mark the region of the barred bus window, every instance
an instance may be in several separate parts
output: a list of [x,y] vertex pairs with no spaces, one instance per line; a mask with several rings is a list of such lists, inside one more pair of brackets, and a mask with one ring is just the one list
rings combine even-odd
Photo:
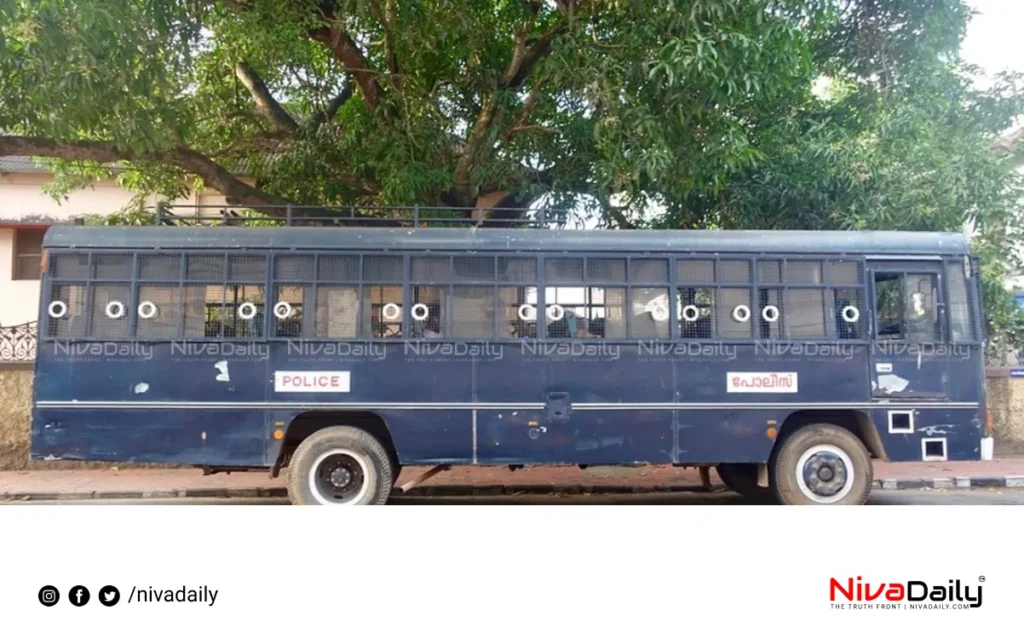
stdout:
[[966,278],[963,264],[949,262],[946,267],[949,289],[949,310],[952,340],[956,342],[974,340],[974,329],[971,317],[970,304]]
[[453,258],[453,280],[458,281],[493,281],[495,278],[495,261],[493,257],[471,256],[458,256]]
[[89,256],[86,254],[57,254],[52,259],[52,273],[55,278],[68,279],[84,280],[88,278],[88,264]]
[[941,339],[937,308],[937,276],[930,274],[906,274],[904,305],[908,339],[918,341],[936,341]]
[[224,308],[223,312],[224,326],[223,337],[228,338],[263,338],[264,319],[266,299],[264,286],[248,285],[230,285],[226,287]]
[[275,257],[275,279],[285,281],[312,281],[314,277],[314,258],[311,256],[280,255]]
[[416,281],[433,282],[441,282],[450,281],[453,276],[452,271],[451,257],[447,256],[430,256],[428,257],[413,257],[411,265],[412,267],[412,280]]
[[228,281],[239,282],[262,282],[266,277],[266,259],[264,256],[252,255],[231,255],[228,260]]
[[537,260],[532,258],[524,258],[498,257],[498,273],[499,281],[503,282],[520,283],[534,283],[538,280],[537,273]]
[[402,286],[363,286],[363,315],[362,336],[370,338],[396,338],[401,336],[402,332],[403,310]]
[[714,260],[692,260],[680,259],[677,265],[677,277],[680,282],[696,284],[705,283],[714,283],[715,279],[714,264]]
[[758,273],[757,278],[759,283],[781,283],[781,266],[779,261],[773,260],[759,260],[757,264]]
[[334,281],[359,281],[359,256],[353,255],[351,256],[321,256],[319,259],[319,268],[317,276],[319,280]]
[[225,287],[221,285],[197,285],[193,284],[184,286],[185,298],[184,333],[186,338],[220,338],[224,320],[224,297]]
[[583,279],[583,260],[579,258],[557,258],[546,260],[545,267],[545,281],[553,285],[560,282],[567,283],[577,282],[582,283]]
[[502,338],[537,338],[537,287],[501,287],[499,291],[499,307],[500,321],[498,336]]
[[838,288],[828,291],[832,294],[833,315],[836,337],[840,339],[858,339],[865,338],[866,329],[862,320],[864,312],[862,291],[857,288]]
[[842,284],[856,284],[861,282],[858,262],[830,261],[825,263],[825,280],[827,283]]
[[720,260],[719,265],[717,281],[724,283],[747,283],[751,281],[751,262],[743,260]]
[[898,273],[876,273],[874,283],[877,330],[876,337],[880,339],[899,339],[904,337],[903,324],[903,306],[902,275]]
[[629,329],[631,338],[668,338],[670,331],[669,297],[667,288],[639,288],[635,287],[630,289],[630,320]]
[[718,288],[717,293],[717,308],[716,312],[717,332],[719,338],[735,339],[740,338],[751,338],[752,331],[751,290],[744,288]]
[[800,260],[787,260],[785,268],[786,283],[811,284],[820,284],[823,282],[822,275],[822,262],[818,261]]
[[785,294],[785,329],[789,338],[798,339],[824,339],[826,335],[826,324],[824,291],[816,289],[786,289]]
[[144,281],[153,280],[178,280],[181,276],[181,255],[166,255],[138,254],[139,268],[139,278]]
[[186,279],[190,280],[205,281],[217,281],[224,280],[226,276],[226,260],[224,255],[188,255],[186,258]]
[[128,337],[132,306],[130,302],[131,296],[131,283],[121,283],[119,284],[93,284],[90,289],[91,293],[90,304],[91,321],[88,336],[95,338],[108,339],[122,339]]
[[136,328],[136,337],[142,339],[169,339],[178,337],[182,321],[181,304],[181,289],[176,285],[157,285],[140,285],[138,293],[139,302],[137,307]]
[[364,256],[363,261],[363,281],[372,281],[399,282],[403,281],[403,258],[399,256]]
[[760,338],[767,339],[777,339],[782,338],[782,327],[788,316],[788,312],[783,314],[782,290],[778,289],[766,289],[762,288],[758,290],[759,300],[757,316],[760,332]]
[[556,286],[545,288],[546,303],[543,317],[548,338],[625,338],[627,330],[626,305],[626,288]]
[[92,278],[96,279],[119,280],[130,280],[132,277],[132,272],[133,258],[131,254],[113,254],[109,255],[93,255],[94,274]]
[[47,309],[48,317],[48,335],[57,338],[79,338],[84,336],[86,332],[85,297],[85,286],[76,284],[56,284],[52,286],[50,303]]
[[666,283],[668,280],[668,264],[667,260],[661,259],[635,259],[630,262],[630,283]]
[[494,334],[494,288],[486,286],[455,286],[452,290],[451,300],[452,328],[451,335],[456,338],[470,338],[479,339],[492,338]]
[[272,323],[272,331],[276,337],[289,338],[302,337],[306,335],[306,327],[304,327],[305,303],[304,301],[311,289],[307,286],[299,286],[295,285],[283,286],[279,285],[276,289],[276,299],[273,306]]
[[626,279],[626,259],[615,259],[589,258],[586,262],[586,273],[588,282],[619,283],[625,283]]
[[340,338],[345,339],[357,337],[358,316],[360,305],[357,287],[353,286],[330,286],[320,285],[317,290],[315,322],[316,337],[329,338]]
[[411,319],[412,338],[438,338],[448,336],[446,321],[447,314],[445,309],[446,305],[447,288],[434,286],[415,286],[413,290],[413,304],[409,309]]
[[713,339],[713,318],[715,307],[714,300],[715,294],[713,288],[705,287],[679,287],[677,298],[677,316],[681,338],[694,339]]

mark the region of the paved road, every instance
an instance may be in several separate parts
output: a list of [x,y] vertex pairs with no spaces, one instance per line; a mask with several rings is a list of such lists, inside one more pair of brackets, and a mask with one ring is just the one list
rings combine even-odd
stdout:
[[[522,495],[486,497],[409,497],[392,499],[394,505],[661,505],[758,505],[729,492],[711,493],[659,493],[624,495],[599,494],[595,495]],[[948,491],[942,490],[892,491],[873,491],[868,505],[1024,505],[1024,489],[1003,489],[999,490]],[[98,500],[30,502],[10,501],[2,505],[195,505],[286,505],[288,501],[282,498],[185,498],[181,499],[156,499]]]

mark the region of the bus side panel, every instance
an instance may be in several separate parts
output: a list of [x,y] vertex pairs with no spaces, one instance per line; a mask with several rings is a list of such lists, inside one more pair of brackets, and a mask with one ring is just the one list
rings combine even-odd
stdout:
[[716,410],[685,410],[679,412],[677,443],[678,449],[677,462],[690,464],[745,463],[767,463],[775,441],[768,437],[768,429],[775,427],[768,422],[784,420],[789,411],[741,410]]
[[673,412],[668,410],[606,411],[576,410],[564,421],[548,420],[542,410],[477,410],[477,452],[480,464],[579,464],[598,465],[641,463],[671,463],[673,443]]
[[260,409],[238,410],[167,410],[133,409],[100,410],[80,409],[38,409],[33,426],[31,453],[34,460],[61,459],[224,466],[267,466],[268,440],[266,412]]
[[[980,459],[980,445],[983,434],[983,424],[976,409],[913,408],[912,402],[903,408],[894,403],[892,410],[876,409],[871,412],[871,418],[877,429],[889,460],[895,462],[913,462],[925,460],[951,460],[971,461]],[[900,429],[890,429],[889,412],[913,412],[913,432],[906,432]]]
[[472,412],[467,410],[451,411],[425,410],[385,410],[376,411],[384,420],[391,434],[401,464],[470,464],[473,460],[473,431]]
[[40,343],[34,388],[36,401],[92,401],[149,404],[163,401],[180,403],[237,402],[259,402],[266,401],[268,345],[249,343],[170,343],[166,342],[76,343],[46,341]]

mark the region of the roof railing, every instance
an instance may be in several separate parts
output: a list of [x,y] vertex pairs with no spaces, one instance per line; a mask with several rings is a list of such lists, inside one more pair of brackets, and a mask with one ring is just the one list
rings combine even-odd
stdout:
[[157,202],[154,212],[154,224],[162,226],[240,226],[259,227],[314,226],[318,227],[369,226],[410,228],[441,227],[531,228],[564,228],[569,217],[569,210],[559,209],[488,208],[428,206],[354,206],[256,205],[219,205],[173,204]]

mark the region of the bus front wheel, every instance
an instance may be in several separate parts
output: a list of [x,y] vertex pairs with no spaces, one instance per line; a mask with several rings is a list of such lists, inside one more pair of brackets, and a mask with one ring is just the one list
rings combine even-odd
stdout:
[[852,433],[840,427],[828,424],[815,424],[798,429],[787,437],[771,461],[769,468],[770,482],[778,500],[785,505],[861,505],[865,503],[871,490],[873,471],[870,456],[863,443]]
[[357,428],[338,426],[323,429],[309,436],[296,449],[288,466],[287,485],[289,499],[296,505],[377,505],[386,503],[392,489],[394,465],[386,449],[373,435]]

